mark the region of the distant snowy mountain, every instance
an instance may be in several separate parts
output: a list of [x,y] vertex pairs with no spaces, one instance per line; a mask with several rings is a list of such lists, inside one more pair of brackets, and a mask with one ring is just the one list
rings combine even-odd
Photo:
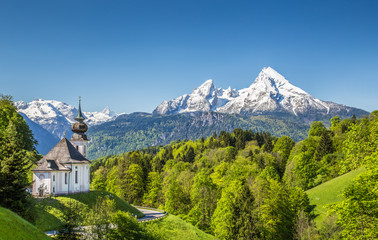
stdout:
[[[37,99],[30,102],[19,101],[14,104],[18,109],[19,112],[27,116],[28,119],[37,124],[52,134],[59,139],[63,137],[65,131],[68,137],[72,136],[71,135],[71,130],[70,129],[78,110],[74,107],[63,102],[58,101],[54,100],[49,100]],[[90,126],[93,125],[97,125],[109,121],[114,120],[118,115],[110,110],[107,106],[103,111],[99,112],[84,112],[85,117],[88,118],[84,121]]]
[[42,154],[46,154],[49,151],[58,143],[60,139],[48,131],[38,124],[29,119],[25,114],[21,113],[20,112],[21,115],[25,120],[29,127],[32,131],[35,139],[38,141],[37,148],[38,152]]
[[331,102],[322,101],[313,97],[303,90],[291,84],[287,79],[272,68],[263,68],[253,83],[247,88],[239,90],[229,88],[227,89],[216,88],[212,80],[208,80],[200,86],[193,90],[190,96],[186,94],[175,99],[161,103],[153,112],[155,114],[173,114],[191,112],[208,112],[233,113],[245,115],[261,115],[265,114],[280,115],[291,115],[300,118],[306,122],[310,122],[314,120],[318,120],[325,116],[332,116],[337,115],[346,116],[355,114],[358,115],[369,114],[366,111]]

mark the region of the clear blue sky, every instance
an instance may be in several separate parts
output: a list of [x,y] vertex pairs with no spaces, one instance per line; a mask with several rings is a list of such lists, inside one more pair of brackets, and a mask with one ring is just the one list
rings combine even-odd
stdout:
[[289,81],[318,98],[372,111],[378,108],[378,1],[336,0],[265,1],[209,0],[172,0],[98,1],[92,0],[58,1],[0,0],[0,93],[13,95],[16,100],[30,101],[35,98],[54,99],[76,105],[78,96],[82,95],[84,111],[98,111],[108,106],[117,112],[151,111],[164,100],[174,98],[192,90],[209,78],[213,79],[217,87],[241,89],[250,85],[264,66],[271,66],[285,76]]

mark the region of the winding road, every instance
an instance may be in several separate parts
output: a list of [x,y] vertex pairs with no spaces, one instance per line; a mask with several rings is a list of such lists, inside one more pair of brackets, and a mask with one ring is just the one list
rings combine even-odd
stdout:
[[141,218],[138,219],[138,222],[150,221],[158,219],[165,216],[166,214],[166,212],[158,211],[154,209],[145,208],[137,207],[136,207],[137,209],[143,213],[144,213],[145,216]]
[[[133,206],[136,208],[143,213],[144,213],[145,216],[136,220],[139,222],[143,222],[156,220],[165,216],[167,212],[163,212],[162,210],[159,211],[154,209],[139,207]],[[58,234],[58,230],[53,230],[49,231],[46,231],[45,234],[49,236],[56,236],[54,235]],[[86,228],[85,225],[84,228]]]

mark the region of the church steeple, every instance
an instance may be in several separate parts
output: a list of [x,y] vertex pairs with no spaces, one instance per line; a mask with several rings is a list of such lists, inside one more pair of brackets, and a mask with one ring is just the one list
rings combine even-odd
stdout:
[[71,127],[71,129],[74,133],[72,136],[70,141],[79,152],[85,157],[86,157],[88,139],[86,134],[85,134],[88,129],[88,127],[84,122],[85,118],[81,110],[81,97],[79,97],[79,105],[78,112],[75,118],[74,119],[78,122],[73,123]]
[[81,107],[81,96],[79,96],[79,105],[78,112],[75,118],[74,118],[76,121],[83,122],[85,119],[84,115],[82,114]]

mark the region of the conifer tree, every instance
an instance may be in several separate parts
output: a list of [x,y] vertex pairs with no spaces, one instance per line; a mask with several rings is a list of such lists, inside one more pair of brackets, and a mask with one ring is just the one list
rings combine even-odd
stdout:
[[20,114],[17,113],[17,109],[13,104],[12,97],[8,96],[1,96],[0,101],[0,205],[6,208],[8,208],[26,218],[29,207],[28,196],[26,189],[29,184],[27,174],[30,169],[33,159],[35,159],[36,154],[30,152],[36,150],[34,146],[36,143],[28,126]]

